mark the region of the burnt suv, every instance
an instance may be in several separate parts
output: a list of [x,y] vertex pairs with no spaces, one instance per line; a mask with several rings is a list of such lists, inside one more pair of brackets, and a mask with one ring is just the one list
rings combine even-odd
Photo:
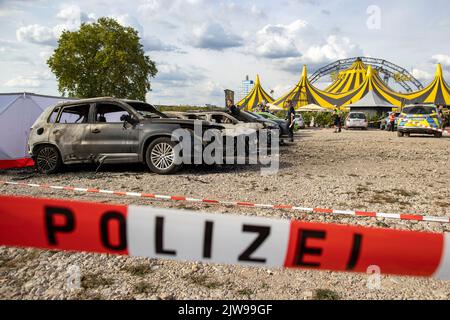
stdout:
[[[86,99],[61,103],[45,110],[32,126],[28,143],[29,152],[34,160],[37,168],[42,173],[50,174],[59,171],[62,165],[90,163],[145,163],[151,171],[160,174],[171,174],[182,166],[176,159],[177,155],[175,148],[178,142],[172,140],[172,133],[178,129],[187,129],[193,136],[194,132],[194,120],[172,119],[148,103],[107,97],[103,98]],[[223,130],[221,126],[202,121],[202,130],[214,129]]]

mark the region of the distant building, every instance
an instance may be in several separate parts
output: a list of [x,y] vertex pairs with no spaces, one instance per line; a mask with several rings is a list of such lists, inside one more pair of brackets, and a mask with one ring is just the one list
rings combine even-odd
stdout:
[[239,101],[241,100],[248,95],[253,88],[254,84],[254,81],[249,79],[249,76],[247,75],[245,80],[242,81],[240,86],[238,90],[237,99],[238,97],[237,101]]

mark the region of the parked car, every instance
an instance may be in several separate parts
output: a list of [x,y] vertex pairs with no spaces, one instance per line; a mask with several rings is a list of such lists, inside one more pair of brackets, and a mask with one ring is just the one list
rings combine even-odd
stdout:
[[[165,114],[171,117],[182,119],[200,120],[218,124],[224,127],[221,134],[225,137],[245,137],[247,142],[257,143],[259,138],[260,130],[267,128],[262,122],[246,122],[240,121],[227,112],[221,111],[189,111],[187,112],[166,112]],[[224,144],[225,148],[235,148],[238,140],[234,139],[235,144],[231,146],[227,144],[227,140],[224,140]],[[277,126],[275,130],[279,130]],[[269,138],[267,141],[270,142]],[[254,139],[256,140],[249,140]]]
[[[256,114],[265,118],[266,119],[274,121],[279,123],[285,126],[287,126],[287,121],[278,117],[275,115],[269,112],[256,112]],[[299,124],[297,116],[296,116],[294,125],[294,129],[295,131],[299,129]],[[303,119],[302,120],[303,122]]]
[[229,133],[244,131],[249,129],[256,130],[256,131],[264,128],[264,124],[257,122],[243,122],[238,120],[234,117],[226,112],[218,111],[207,111],[205,112],[202,111],[198,112],[165,112],[166,115],[170,117],[174,117],[182,119],[191,119],[207,121],[213,123],[218,124],[224,127]]
[[304,119],[303,118],[302,114],[298,113],[297,113],[295,117],[295,122],[298,129],[304,129],[305,127]]
[[255,112],[245,111],[246,112],[252,115],[261,121],[269,124],[278,128],[280,134],[280,138],[283,139],[289,137],[289,132],[287,126],[287,121],[282,119],[276,118],[278,119],[269,119]]
[[[181,166],[176,160],[177,155],[173,149],[178,142],[171,139],[174,130],[182,128],[187,129],[194,134],[194,120],[169,118],[164,114],[151,105],[144,102],[111,98],[103,98],[85,99],[58,104],[45,110],[32,126],[28,143],[29,152],[34,160],[39,171],[48,174],[57,172],[63,164],[98,163],[145,163],[151,171],[160,174],[168,174],[177,171]],[[204,121],[202,125],[203,130],[212,129],[223,130],[222,126]]]
[[[385,116],[383,116],[380,122],[380,130],[388,130],[390,125],[389,117],[392,112],[388,112]],[[394,128],[395,131],[397,128],[398,122],[398,118],[400,114],[401,113],[395,113],[395,117]]]
[[359,128],[363,130],[367,130],[368,126],[368,122],[366,114],[362,112],[350,112],[347,117],[345,121],[345,129],[348,129]]
[[428,134],[433,135],[438,138],[442,137],[442,132],[437,131],[436,129],[440,129],[442,126],[442,120],[438,113],[437,107],[433,105],[427,105],[423,104],[421,105],[412,105],[404,107],[399,117],[398,124],[398,128],[397,130],[399,138],[405,135],[409,136],[411,133]]

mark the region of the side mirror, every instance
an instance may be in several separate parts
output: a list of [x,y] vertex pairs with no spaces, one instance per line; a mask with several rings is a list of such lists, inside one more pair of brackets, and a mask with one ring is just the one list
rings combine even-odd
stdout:
[[126,122],[127,122],[133,125],[136,124],[137,121],[132,117],[128,114],[123,114],[120,118],[121,121]]

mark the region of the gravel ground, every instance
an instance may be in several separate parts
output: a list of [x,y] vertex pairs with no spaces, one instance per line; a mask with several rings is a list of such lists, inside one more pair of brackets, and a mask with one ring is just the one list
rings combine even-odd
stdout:
[[[275,176],[261,176],[259,166],[190,167],[172,176],[159,176],[148,172],[144,166],[106,166],[96,175],[92,167],[71,168],[60,174],[49,176],[35,175],[31,170],[12,170],[0,172],[0,180],[8,180],[164,194],[266,203],[294,204],[309,207],[326,207],[336,209],[356,209],[396,213],[412,213],[450,217],[450,138],[437,139],[430,137],[398,138],[395,133],[376,131],[352,131],[335,134],[331,129],[323,130],[301,130],[294,145],[283,146],[279,173]],[[364,274],[255,268],[134,258],[107,255],[63,252],[0,247],[0,299],[263,299],[450,299],[450,281],[440,281],[422,278],[383,276],[379,289],[367,289],[369,277]],[[288,211],[155,201],[98,194],[83,194],[23,187],[0,186],[0,194],[37,196],[51,198],[66,198],[110,203],[137,204],[235,214],[289,218],[293,217],[311,221],[439,232],[450,232],[449,224],[367,218],[296,213]],[[81,289],[72,289],[67,286],[68,270],[75,267],[81,271]]]

